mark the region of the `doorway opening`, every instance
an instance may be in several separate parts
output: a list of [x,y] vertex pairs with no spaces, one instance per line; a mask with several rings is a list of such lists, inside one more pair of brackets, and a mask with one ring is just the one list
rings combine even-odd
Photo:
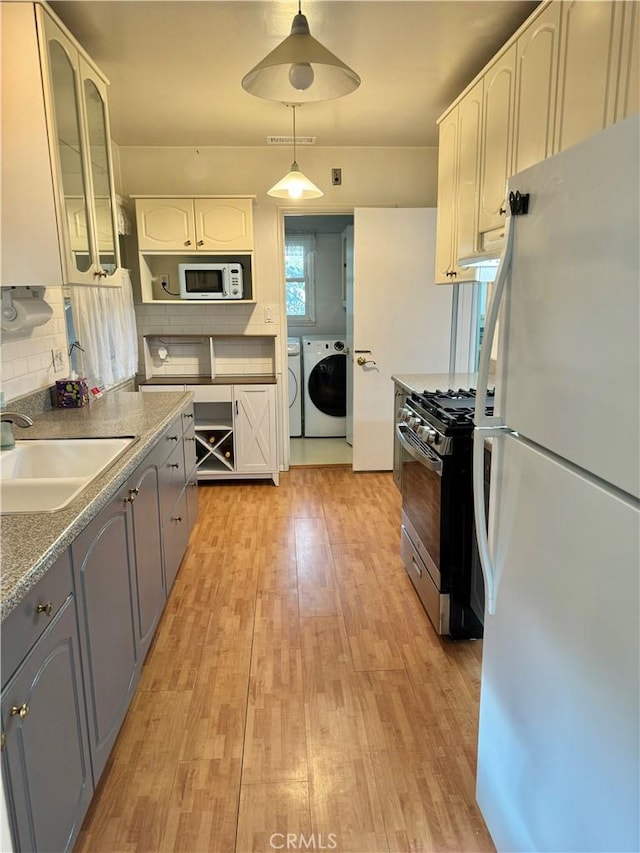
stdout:
[[352,464],[352,454],[347,418],[351,363],[347,344],[348,330],[348,289],[352,286],[353,266],[353,214],[318,213],[284,215],[284,257],[289,379],[289,422],[290,466]]

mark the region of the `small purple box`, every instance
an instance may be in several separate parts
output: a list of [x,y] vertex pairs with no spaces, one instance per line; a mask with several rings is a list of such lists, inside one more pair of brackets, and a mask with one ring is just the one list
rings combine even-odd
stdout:
[[89,393],[86,379],[82,378],[56,381],[56,406],[59,408],[77,408],[85,406],[89,404]]

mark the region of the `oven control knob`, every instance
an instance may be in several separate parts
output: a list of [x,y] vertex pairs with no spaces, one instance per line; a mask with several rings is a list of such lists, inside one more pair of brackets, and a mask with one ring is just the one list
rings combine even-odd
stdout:
[[420,423],[420,419],[417,417],[410,417],[407,422],[410,428],[412,429],[416,429]]
[[417,432],[418,437],[422,440],[425,440],[427,436],[428,432],[428,428],[426,426],[422,425],[418,427]]
[[436,429],[431,428],[427,428],[427,434],[426,439],[427,443],[432,444],[436,443],[437,435]]

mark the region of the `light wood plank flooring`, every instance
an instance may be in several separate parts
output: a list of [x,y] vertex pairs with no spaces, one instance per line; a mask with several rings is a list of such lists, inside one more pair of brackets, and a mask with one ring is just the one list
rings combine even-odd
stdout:
[[437,638],[403,569],[399,554],[400,497],[389,474],[356,474],[343,467],[293,469],[282,476],[280,488],[266,483],[204,485],[200,490],[200,516],[142,674],[141,681],[77,843],[77,851],[177,851],[211,853],[305,849],[365,853],[381,851],[492,851],[493,847],[474,800],[474,781],[481,642],[455,643]]

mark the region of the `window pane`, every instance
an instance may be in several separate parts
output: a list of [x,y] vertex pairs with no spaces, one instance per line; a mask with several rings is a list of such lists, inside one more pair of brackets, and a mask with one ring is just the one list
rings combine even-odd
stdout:
[[306,290],[304,281],[286,281],[287,314],[294,316],[305,316],[306,312]]
[[285,265],[286,263],[285,275],[287,279],[292,278],[304,278],[304,272],[305,251],[303,246],[298,244],[293,246],[287,246],[286,250]]

